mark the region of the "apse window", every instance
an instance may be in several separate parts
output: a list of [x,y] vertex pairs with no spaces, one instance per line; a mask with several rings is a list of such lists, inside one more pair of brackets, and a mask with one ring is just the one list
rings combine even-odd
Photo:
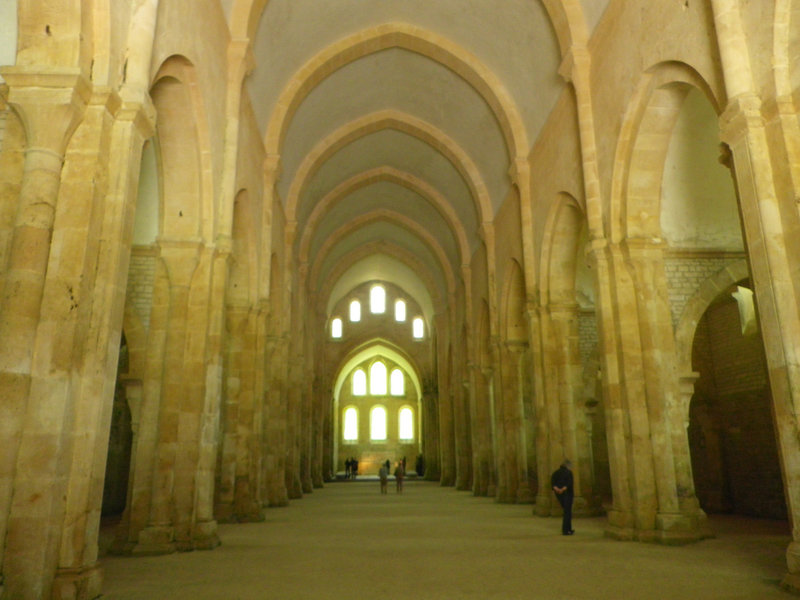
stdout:
[[406,318],[406,305],[405,301],[401,300],[397,300],[395,303],[395,320],[398,322],[405,322]]
[[374,285],[370,291],[370,311],[374,314],[383,314],[386,310],[386,296],[385,289],[379,285]]
[[344,411],[343,440],[351,442],[358,442],[358,410],[354,407],[349,407]]
[[413,417],[413,410],[407,406],[400,409],[398,421],[399,425],[399,440],[413,440],[414,436]]
[[358,369],[353,373],[352,384],[352,392],[354,396],[365,396],[367,392],[367,380],[365,371],[362,369]]
[[360,321],[361,317],[361,305],[358,300],[354,300],[350,303],[349,312],[349,317],[351,322],[356,322]]
[[331,338],[338,339],[342,337],[343,327],[342,318],[334,318],[331,323]]
[[387,391],[387,369],[383,362],[377,360],[370,368],[370,395],[386,395]]
[[387,439],[387,416],[386,409],[382,406],[376,406],[372,408],[370,415],[370,438],[374,441],[383,441]]
[[414,339],[422,339],[424,336],[424,326],[423,319],[419,317],[413,319],[412,326],[412,334]]
[[393,396],[402,396],[405,394],[404,387],[404,377],[403,372],[399,369],[395,369],[391,371],[390,380],[390,394]]

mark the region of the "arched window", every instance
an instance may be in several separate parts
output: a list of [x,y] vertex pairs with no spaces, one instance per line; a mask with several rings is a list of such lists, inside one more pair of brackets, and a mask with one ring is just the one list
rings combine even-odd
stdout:
[[343,439],[346,441],[351,441],[355,442],[358,441],[358,410],[354,407],[349,407],[345,409],[343,422]]
[[412,323],[412,327],[413,337],[416,339],[422,339],[424,335],[424,323],[422,318],[416,316]]
[[402,407],[399,412],[398,427],[399,439],[404,440],[412,440],[414,437],[414,429],[413,410],[409,407]]
[[370,415],[370,439],[378,441],[387,439],[387,417],[386,410],[383,406],[377,405],[372,408]]
[[383,362],[377,360],[370,368],[370,395],[386,395],[387,391],[387,369]]
[[370,311],[374,314],[383,314],[386,309],[386,296],[385,289],[379,285],[374,285],[370,291]]
[[358,369],[353,373],[352,384],[352,392],[354,396],[362,396],[366,395],[367,391],[367,385],[366,374],[363,369]]
[[342,319],[340,318],[334,318],[331,322],[331,337],[337,339],[342,337],[342,332],[343,328]]
[[397,300],[395,303],[395,320],[398,322],[405,322],[406,318],[406,304],[404,300]]
[[403,372],[399,369],[395,369],[391,371],[390,380],[390,391],[391,395],[396,396],[401,396],[405,394],[404,387],[404,377]]
[[361,306],[359,300],[354,300],[350,303],[349,312],[349,317],[351,322],[356,322],[360,321],[361,317]]

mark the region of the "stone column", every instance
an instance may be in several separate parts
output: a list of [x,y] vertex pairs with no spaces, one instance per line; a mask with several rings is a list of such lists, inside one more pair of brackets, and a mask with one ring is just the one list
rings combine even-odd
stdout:
[[[634,483],[631,463],[634,458],[626,441],[632,433],[626,423],[628,411],[623,394],[621,355],[618,346],[617,335],[619,310],[615,306],[616,301],[613,294],[614,268],[620,261],[619,253],[604,240],[593,240],[590,245],[589,256],[596,279],[598,324],[603,396],[612,490],[612,506],[607,512],[608,518],[607,531],[610,536],[622,539],[633,539],[637,522],[634,510],[631,487]],[[632,353],[636,349],[627,349]],[[630,311],[630,306],[624,310]]]
[[169,287],[169,296],[165,329],[166,335],[164,349],[158,424],[158,434],[148,526],[140,532],[138,544],[133,552],[139,554],[157,554],[173,552],[177,549],[176,541],[175,518],[185,519],[187,515],[176,515],[176,471],[179,447],[179,425],[181,421],[181,409],[186,389],[184,367],[191,281],[200,261],[200,244],[160,241],[160,258],[164,265]]
[[430,382],[422,381],[422,408],[424,412],[423,447],[423,454],[425,462],[425,474],[424,479],[430,481],[439,481],[441,477],[441,469],[439,439],[439,415],[438,398],[434,387]]
[[[264,366],[268,374],[264,406],[264,450],[263,479],[265,488],[263,496],[270,507],[284,506],[288,504],[289,497],[286,485],[287,429],[288,424],[287,401],[288,396],[284,388],[285,377],[287,373],[286,360],[288,341],[285,337],[270,335],[267,339],[265,352],[266,362]],[[276,324],[272,323],[269,328],[274,328]]]
[[521,503],[529,503],[534,500],[528,483],[528,471],[524,419],[522,378],[524,377],[523,364],[523,358],[527,350],[527,344],[516,342],[504,342],[501,360],[503,376],[503,388],[505,412],[504,424],[506,444],[507,465],[510,501]]
[[453,400],[454,423],[456,446],[456,478],[455,485],[457,490],[467,490],[471,488],[472,478],[472,453],[469,428],[470,420],[469,391],[469,383],[465,378],[465,369],[466,355],[461,349],[464,345],[458,341],[454,344],[453,367],[453,378],[451,384],[454,393]]
[[438,375],[439,441],[441,466],[441,475],[440,482],[442,486],[454,486],[456,477],[455,448],[455,436],[453,406],[453,392],[451,387],[452,367],[452,357],[449,332],[446,315],[435,315],[437,369]]
[[474,436],[474,442],[476,446],[477,461],[474,466],[474,470],[476,482],[476,495],[495,497],[497,489],[493,444],[492,415],[492,386],[493,370],[488,367],[476,369],[475,390],[476,419],[473,426]]
[[592,485],[592,465],[589,461],[590,455],[590,438],[587,432],[585,414],[583,410],[581,367],[579,350],[578,315],[578,306],[574,304],[567,305],[551,305],[549,307],[550,349],[548,353],[557,357],[554,372],[559,406],[557,410],[560,426],[560,447],[552,447],[551,465],[553,469],[566,457],[572,461],[575,480],[575,504],[573,509],[575,514],[595,514],[600,508],[598,499],[594,497]]
[[[24,173],[13,231],[5,282],[0,299],[0,389],[4,404],[4,415],[0,424],[0,441],[4,450],[0,459],[0,581],[4,580],[5,593],[20,598],[36,598],[50,595],[60,542],[63,511],[62,499],[66,492],[62,469],[69,468],[68,448],[62,446],[70,437],[71,412],[75,409],[69,388],[69,364],[52,364],[52,323],[42,332],[41,309],[52,256],[51,245],[65,151],[73,133],[83,117],[90,89],[77,70],[41,74],[19,67],[2,69],[9,87],[8,102],[23,123],[27,138]],[[69,301],[58,309],[69,311]],[[51,369],[58,375],[51,379]]]
[[[800,329],[800,293],[800,279],[796,272],[797,209],[795,199],[789,194],[778,198],[773,180],[775,176],[761,113],[760,101],[755,95],[748,94],[732,99],[722,118],[723,138],[731,149],[748,255],[754,285],[772,395],[777,439],[782,462],[784,487],[788,510],[795,523],[800,522],[800,423],[797,418],[800,407]],[[787,552],[788,572],[782,583],[791,589],[800,591],[800,526],[795,525]]]
[[627,239],[625,249],[631,262],[637,293],[638,318],[641,343],[646,405],[650,427],[650,443],[652,447],[658,506],[655,528],[657,540],[672,543],[691,541],[709,536],[705,523],[705,516],[700,509],[695,497],[690,464],[683,460],[676,460],[673,444],[678,443],[678,455],[688,457],[688,438],[685,427],[676,432],[672,425],[670,410],[678,401],[679,394],[673,330],[668,299],[664,292],[668,287],[664,269],[661,245],[650,240]]
[[535,416],[535,444],[537,464],[537,475],[538,485],[533,513],[538,516],[549,516],[554,502],[552,491],[549,484],[552,471],[551,466],[549,447],[550,428],[548,424],[548,416],[546,398],[544,373],[545,369],[545,354],[544,349],[545,339],[542,322],[543,318],[541,308],[536,306],[534,302],[529,302],[526,308],[529,328],[530,343],[532,350],[533,372],[531,376],[533,384],[533,400]]

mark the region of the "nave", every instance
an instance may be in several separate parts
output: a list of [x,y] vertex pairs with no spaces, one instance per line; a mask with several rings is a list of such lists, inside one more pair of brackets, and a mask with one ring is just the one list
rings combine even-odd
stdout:
[[709,517],[717,537],[682,547],[614,541],[603,536],[605,517],[575,519],[576,536],[560,536],[558,519],[532,517],[530,505],[503,504],[422,481],[406,481],[403,495],[398,495],[391,481],[388,495],[381,497],[377,481],[335,482],[286,507],[267,511],[265,522],[219,526],[222,545],[212,552],[203,551],[139,558],[105,556],[101,560],[105,575],[104,600],[248,600],[393,599],[456,600],[460,599],[633,600],[717,599],[758,600],[785,599],[789,596],[779,587],[784,567],[784,551],[790,535],[785,521],[714,515]]

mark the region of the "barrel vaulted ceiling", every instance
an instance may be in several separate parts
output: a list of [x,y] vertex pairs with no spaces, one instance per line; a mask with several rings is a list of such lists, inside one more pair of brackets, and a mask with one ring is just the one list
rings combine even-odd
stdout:
[[296,223],[293,255],[308,266],[309,287],[316,291],[326,290],[328,310],[357,284],[378,279],[393,282],[414,296],[430,318],[460,279],[462,270],[480,244],[482,223],[489,222],[513,189],[509,171],[515,157],[526,156],[565,85],[558,73],[566,26],[590,31],[606,7],[607,0],[267,0],[224,0],[234,36],[250,38],[255,66],[245,85],[268,152],[281,158],[276,188],[289,221]]

